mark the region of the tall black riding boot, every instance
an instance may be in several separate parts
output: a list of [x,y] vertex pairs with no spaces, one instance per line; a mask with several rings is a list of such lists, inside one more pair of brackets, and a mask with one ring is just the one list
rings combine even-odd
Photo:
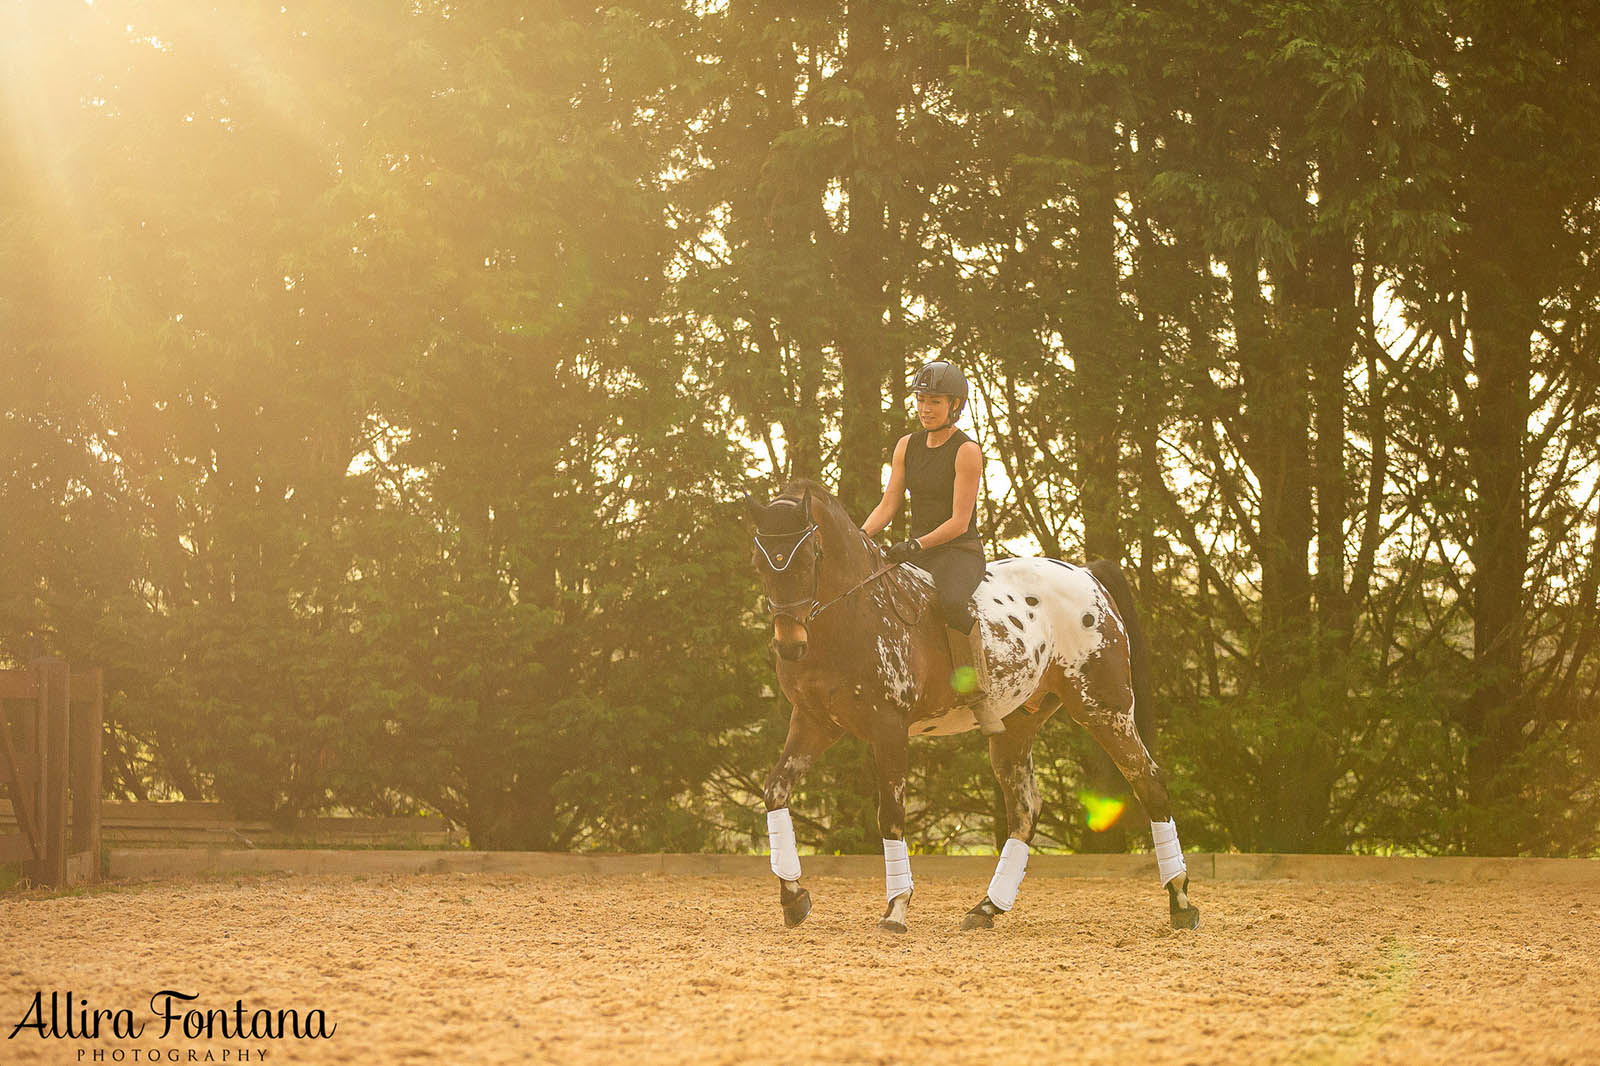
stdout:
[[[995,714],[988,701],[989,679],[985,652],[982,641],[981,625],[975,622],[968,634],[947,625],[947,635],[953,667],[952,688],[956,689],[956,705],[971,708],[982,734],[995,735],[1006,732],[1001,717]],[[956,686],[957,679],[970,679],[972,687],[964,691]],[[962,668],[969,668],[970,674],[964,672]]]

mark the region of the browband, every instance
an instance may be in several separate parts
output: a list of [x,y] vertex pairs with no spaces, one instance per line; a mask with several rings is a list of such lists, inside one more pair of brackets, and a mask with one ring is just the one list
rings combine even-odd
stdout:
[[[813,523],[802,532],[789,549],[787,559],[781,551],[774,556],[762,541],[763,534],[758,532],[754,536],[754,542],[771,568],[776,572],[784,572],[792,562],[800,547],[819,528]],[[764,534],[769,537],[793,537],[792,532],[783,534]]]

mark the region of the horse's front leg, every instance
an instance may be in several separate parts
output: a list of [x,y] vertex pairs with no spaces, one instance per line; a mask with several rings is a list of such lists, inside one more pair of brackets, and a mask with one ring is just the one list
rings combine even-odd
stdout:
[[764,792],[769,838],[771,868],[780,881],[780,896],[786,927],[797,927],[810,913],[811,903],[808,891],[799,885],[801,871],[794,829],[788,806],[790,796],[814,761],[841,736],[843,730],[831,721],[797,706],[792,713],[784,748],[779,760],[767,778]]
[[872,747],[878,780],[880,833],[883,839],[887,906],[878,928],[888,932],[903,933],[907,931],[907,910],[914,891],[907,847],[904,839],[906,780],[908,769],[908,741],[905,723],[897,711],[876,707],[872,712]]
[[1008,835],[985,897],[965,915],[961,928],[967,930],[992,928],[995,915],[1010,911],[1015,903],[1028,860],[1029,848],[1042,808],[1042,801],[1034,770],[1032,747],[1041,719],[1031,714],[1019,711],[1006,718],[1007,732],[989,737],[991,765],[1002,790],[1007,809]]

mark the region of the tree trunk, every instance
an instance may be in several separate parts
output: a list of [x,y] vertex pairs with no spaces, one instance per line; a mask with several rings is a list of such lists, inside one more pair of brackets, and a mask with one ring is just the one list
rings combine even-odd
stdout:
[[868,116],[854,124],[852,142],[855,146],[844,178],[848,207],[848,230],[841,246],[845,256],[838,269],[845,286],[839,343],[843,389],[839,497],[854,521],[861,522],[881,497],[883,390],[887,375],[884,327],[886,265],[885,186],[889,179],[880,169],[896,124],[893,102],[886,92],[885,30],[878,10],[870,4],[851,3],[847,15],[848,43],[846,79],[865,99]]
[[[1313,534],[1310,473],[1310,385],[1307,361],[1272,334],[1259,284],[1257,259],[1251,251],[1239,251],[1230,260],[1234,318],[1245,397],[1245,457],[1259,485],[1258,543],[1262,575],[1261,618],[1257,668],[1262,696],[1281,725],[1273,735],[1274,749],[1263,757],[1262,804],[1259,845],[1274,851],[1310,850],[1327,812],[1327,797],[1318,776],[1327,766],[1313,729],[1306,725],[1300,687],[1308,672],[1306,635],[1310,626],[1311,581],[1308,556]],[[1287,274],[1275,281],[1281,297],[1301,280]]]
[[1484,854],[1515,854],[1519,842],[1512,810],[1517,792],[1515,779],[1509,772],[1522,746],[1521,657],[1525,629],[1523,586],[1528,550],[1523,451],[1530,405],[1530,340],[1536,305],[1519,297],[1512,279],[1487,265],[1470,273],[1467,285],[1467,315],[1477,379],[1476,401],[1468,421],[1469,462],[1476,488],[1470,556],[1474,566],[1473,591],[1474,663],[1478,682],[1461,718],[1468,735],[1467,774],[1470,807],[1469,846]]
[[1096,92],[1091,84],[1088,122],[1084,135],[1083,153],[1090,175],[1080,188],[1078,270],[1082,314],[1073,349],[1078,486],[1085,533],[1085,554],[1088,559],[1103,558],[1120,563],[1124,552],[1120,526],[1120,407],[1124,383],[1133,360],[1118,297],[1119,269],[1116,252],[1117,182],[1114,157],[1115,134],[1110,126],[1109,111],[1095,103]]
[[[1085,121],[1081,151],[1088,174],[1078,191],[1080,207],[1077,272],[1079,280],[1081,320],[1076,326],[1073,346],[1077,471],[1086,560],[1105,559],[1121,564],[1125,552],[1120,522],[1121,408],[1129,370],[1136,358],[1119,299],[1120,270],[1117,255],[1117,207],[1116,133],[1111,120],[1111,88],[1105,75],[1088,75],[1085,83]],[[1134,810],[1128,785],[1108,755],[1093,745],[1083,765],[1087,787],[1099,796],[1120,798]],[[1081,850],[1100,853],[1125,852],[1129,836],[1121,819],[1103,832],[1086,831],[1081,838]]]
[[1309,382],[1306,362],[1276,343],[1269,328],[1254,255],[1242,252],[1229,260],[1234,289],[1235,326],[1246,401],[1244,456],[1258,482],[1260,495],[1258,529],[1262,574],[1262,625],[1260,662],[1265,676],[1279,682],[1301,676],[1301,640],[1310,615],[1310,574],[1307,555],[1312,538],[1312,516],[1309,476]]
[[[887,375],[884,326],[886,263],[885,187],[889,179],[883,168],[896,123],[893,101],[887,94],[886,34],[881,9],[869,4],[851,2],[846,15],[848,42],[843,79],[863,97],[866,114],[852,122],[851,151],[843,181],[848,209],[848,229],[840,247],[844,258],[835,267],[843,286],[838,338],[843,394],[839,466],[839,499],[854,522],[861,522],[881,498],[883,390]],[[865,852],[876,851],[879,846],[876,770],[870,747],[865,745],[859,771],[854,777],[856,810]]]
[[1346,587],[1345,550],[1345,524],[1350,498],[1344,459],[1346,431],[1346,399],[1345,376],[1355,352],[1353,257],[1347,242],[1335,234],[1313,240],[1310,284],[1312,305],[1307,334],[1315,428],[1316,570],[1313,584],[1320,635],[1319,653],[1325,664],[1331,655],[1343,655],[1350,647],[1354,621]]

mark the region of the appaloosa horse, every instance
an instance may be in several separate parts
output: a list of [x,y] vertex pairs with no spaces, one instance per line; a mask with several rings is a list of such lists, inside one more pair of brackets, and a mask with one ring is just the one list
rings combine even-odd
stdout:
[[[896,569],[820,484],[797,479],[772,503],[747,502],[756,525],[754,555],[772,615],[779,685],[793,707],[783,752],[764,787],[771,853],[786,924],[799,925],[811,911],[787,804],[808,766],[846,732],[870,743],[876,764],[888,903],[879,928],[904,933],[913,884],[903,831],[909,736],[962,734],[977,727],[970,709],[954,706],[949,650],[939,612],[922,610],[933,590],[926,573],[909,565]],[[1100,561],[1083,568],[1047,557],[991,561],[973,597],[990,665],[987,699],[1004,717],[1006,732],[989,738],[991,763],[1005,796],[1010,832],[986,896],[965,915],[963,929],[987,928],[1014,905],[1042,804],[1032,764],[1032,742],[1041,725],[1062,707],[1112,756],[1150,818],[1160,881],[1167,891],[1173,927],[1195,928],[1200,916],[1187,897],[1188,878],[1165,784],[1134,726],[1135,690],[1145,687],[1144,648],[1128,585],[1116,564]],[[902,604],[893,578],[908,577],[913,604]]]

